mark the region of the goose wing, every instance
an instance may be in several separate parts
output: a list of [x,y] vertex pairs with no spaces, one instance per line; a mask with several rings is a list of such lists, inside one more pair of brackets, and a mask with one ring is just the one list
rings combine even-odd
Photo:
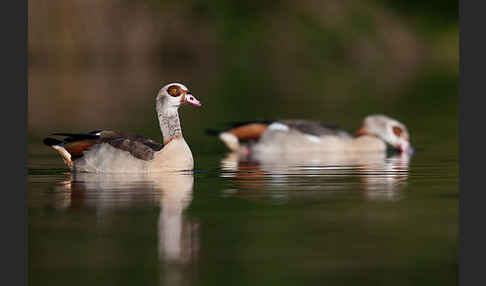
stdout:
[[229,133],[237,137],[240,142],[254,141],[258,141],[259,139],[266,130],[279,130],[283,131],[292,130],[297,131],[301,133],[320,137],[324,136],[353,137],[348,132],[335,125],[328,124],[323,122],[317,121],[298,119],[289,119],[288,120],[262,121],[231,122],[231,127],[223,131],[213,130],[207,130],[208,133],[217,135],[223,132]]
[[[59,151],[60,148],[64,149],[70,156],[69,160],[74,160],[83,156],[83,152],[88,150],[98,144],[107,143],[116,148],[130,153],[134,157],[143,160],[152,160],[155,152],[159,151],[163,148],[163,144],[157,142],[149,138],[143,136],[137,135],[123,134],[116,131],[108,130],[96,130],[85,133],[55,133],[51,135],[64,136],[66,137],[61,140],[48,137],[44,139],[44,144],[50,146]],[[64,158],[66,154],[61,154]]]
[[348,132],[335,125],[333,125],[318,121],[306,120],[298,119],[296,120],[283,120],[275,122],[283,125],[292,130],[295,130],[301,133],[320,137],[325,136],[352,137]]

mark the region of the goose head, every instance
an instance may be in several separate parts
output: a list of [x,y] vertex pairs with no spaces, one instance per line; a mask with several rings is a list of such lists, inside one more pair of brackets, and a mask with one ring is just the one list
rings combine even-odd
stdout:
[[178,83],[169,83],[162,87],[159,91],[156,98],[157,104],[162,106],[166,108],[173,108],[177,109],[184,104],[188,104],[200,107],[202,105],[192,94],[185,85]]
[[390,146],[397,150],[401,152],[410,154],[413,153],[413,149],[410,143],[410,136],[408,131],[405,125],[398,121],[394,119],[384,115],[368,115],[363,121],[361,128],[357,132],[357,136],[366,135],[370,135],[378,137]]

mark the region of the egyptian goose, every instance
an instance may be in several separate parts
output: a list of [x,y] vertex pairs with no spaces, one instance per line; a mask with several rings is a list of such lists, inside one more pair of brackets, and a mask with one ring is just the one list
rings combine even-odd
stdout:
[[413,149],[409,142],[409,134],[404,124],[384,115],[369,115],[363,121],[362,125],[354,137],[342,129],[319,122],[306,120],[289,120],[236,123],[231,129],[217,133],[226,146],[233,151],[245,154],[266,154],[274,152],[287,153],[306,151],[315,152],[352,152],[375,151],[383,152],[387,150],[387,145],[403,153],[412,153]]
[[53,138],[45,138],[43,142],[57,151],[62,157],[67,166],[73,171],[90,172],[147,172],[158,171],[193,170],[193,159],[191,151],[183,137],[177,108],[184,104],[190,104],[196,106],[201,106],[200,102],[194,97],[184,85],[177,83],[170,83],[161,88],[156,97],[156,109],[162,134],[164,139],[163,144],[139,135],[129,135],[109,130],[97,130],[82,134],[56,133],[52,135],[68,136],[61,141]]

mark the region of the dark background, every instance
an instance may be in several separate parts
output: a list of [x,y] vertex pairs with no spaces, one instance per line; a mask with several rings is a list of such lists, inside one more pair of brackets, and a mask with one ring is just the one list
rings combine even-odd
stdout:
[[403,122],[409,127],[414,146],[457,153],[458,139],[458,3],[454,1],[218,1],[139,1],[105,0],[41,1],[29,1],[28,30],[28,115],[29,143],[38,144],[48,133],[63,131],[79,132],[102,128],[109,128],[146,135],[162,140],[155,115],[154,98],[159,88],[166,83],[176,81],[186,84],[204,104],[204,109],[186,107],[181,110],[181,118],[186,139],[195,154],[225,150],[222,144],[204,134],[205,127],[220,128],[228,121],[285,118],[302,118],[317,119],[342,126],[352,132],[358,128],[363,117],[371,113],[384,113]]
[[[92,283],[132,285],[136,282],[161,280],[172,269],[160,271],[156,249],[157,204],[109,213],[102,219],[110,222],[96,229],[97,210],[85,205],[82,209],[54,210],[50,204],[60,202],[55,187],[65,182],[65,167],[56,153],[41,144],[42,138],[52,132],[110,128],[147,135],[161,140],[154,108],[155,94],[162,85],[174,81],[185,83],[205,105],[202,109],[187,107],[180,110],[184,133],[195,157],[196,169],[217,166],[225,146],[204,134],[204,128],[224,126],[227,121],[278,118],[310,118],[337,124],[351,131],[357,130],[364,115],[382,112],[405,123],[411,132],[412,143],[419,150],[412,160],[404,199],[396,203],[366,201],[356,198],[360,193],[337,193],[329,200],[312,197],[307,200],[295,199],[277,207],[261,199],[256,202],[238,198],[226,199],[220,194],[229,183],[212,170],[196,172],[195,197],[188,212],[190,218],[200,222],[201,262],[195,280],[199,285],[224,283],[246,285],[256,277],[263,283],[322,282],[322,272],[328,281],[341,284],[452,285],[456,283],[458,263],[457,191],[458,103],[459,52],[458,3],[451,1],[209,1],[37,1],[29,1],[28,44],[29,219],[29,272],[31,284]],[[348,214],[333,221],[334,214]]]

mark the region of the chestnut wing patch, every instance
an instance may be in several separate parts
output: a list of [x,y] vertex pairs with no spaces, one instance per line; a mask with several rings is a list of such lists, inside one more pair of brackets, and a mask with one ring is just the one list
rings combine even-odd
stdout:
[[64,146],[63,146],[69,153],[72,157],[72,161],[83,156],[83,152],[88,150],[93,146],[99,143],[99,140],[82,140],[80,141],[73,141],[69,143],[64,144]]
[[240,141],[243,141],[258,140],[266,129],[268,128],[268,124],[260,123],[251,123],[249,124],[240,126],[226,131],[227,132],[232,134],[237,137]]

